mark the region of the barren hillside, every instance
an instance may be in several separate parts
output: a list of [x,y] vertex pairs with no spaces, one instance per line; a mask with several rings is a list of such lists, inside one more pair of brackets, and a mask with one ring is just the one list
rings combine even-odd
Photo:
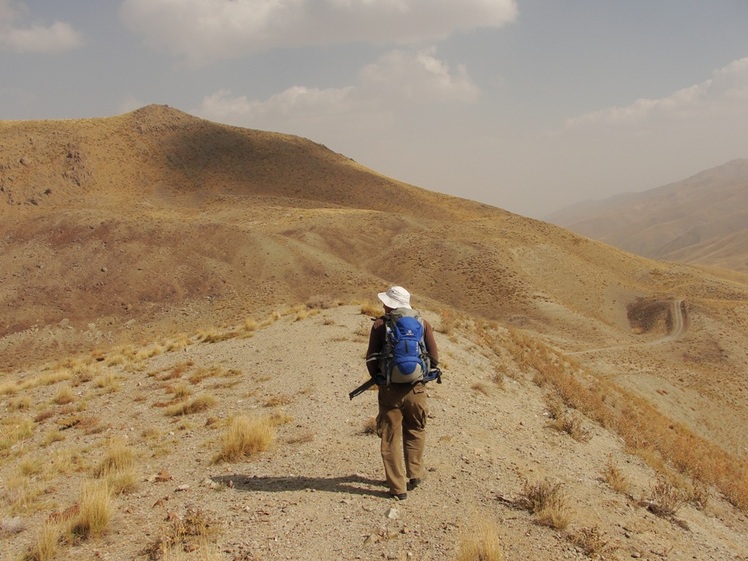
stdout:
[[730,161],[722,166],[707,170],[685,180],[645,192],[620,195],[606,200],[579,204],[557,212],[548,217],[549,221],[590,237],[646,257],[696,264],[725,267],[744,272],[748,271],[748,180],[748,159]]
[[[156,507],[157,480],[142,481],[117,499],[115,523],[104,537],[62,548],[61,559],[133,559],[133,534],[148,526],[147,542],[157,539],[159,516],[184,516],[189,505],[203,505],[220,518],[219,559],[387,558],[454,559],[459,541],[470,533],[464,518],[489,512],[499,523],[509,559],[537,560],[585,557],[572,535],[599,532],[614,545],[604,558],[739,559],[746,557],[748,377],[746,373],[748,278],[740,273],[659,262],[633,255],[548,224],[474,202],[438,194],[389,179],[306,139],[209,123],[167,107],[151,106],[117,117],[82,121],[0,122],[0,311],[1,410],[7,435],[0,448],[4,481],[3,547],[16,556],[37,536],[44,518],[74,503],[78,485],[97,472],[96,464],[112,437],[127,438],[143,478],[163,468],[176,478],[163,494],[175,502]],[[369,395],[347,409],[344,395],[361,380],[361,357],[368,321],[355,307],[333,305],[367,300],[391,283],[404,284],[440,326],[452,383],[434,387],[435,449],[433,486],[416,505],[441,512],[434,527],[382,520],[375,444],[356,433],[373,405]],[[209,464],[232,417],[246,411],[258,415],[273,396],[292,419],[277,430],[288,446],[239,464]],[[549,530],[528,514],[520,514],[522,483],[544,475],[570,486],[583,514],[569,531]],[[651,489],[662,478],[689,510],[674,517],[653,515]],[[29,449],[75,455],[69,485],[34,464],[42,458]],[[637,484],[613,497],[599,481],[606,455]],[[165,414],[162,409],[187,403],[202,391],[213,399],[200,414]],[[580,424],[594,436],[588,445],[563,436]],[[342,468],[360,459],[360,446],[368,447],[369,468]],[[330,330],[336,358],[327,358],[325,344],[315,339]],[[282,321],[263,322],[273,311],[296,309]],[[241,534],[247,523],[256,529],[255,538]],[[327,386],[330,359],[337,383]],[[183,481],[190,493],[173,491]],[[544,425],[555,420],[559,435]],[[566,427],[567,414],[580,417]]]

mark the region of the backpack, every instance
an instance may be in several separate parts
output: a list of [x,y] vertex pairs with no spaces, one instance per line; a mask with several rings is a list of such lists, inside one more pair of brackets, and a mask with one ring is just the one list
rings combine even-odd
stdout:
[[423,321],[415,310],[407,308],[398,308],[384,316],[386,332],[385,345],[380,356],[380,370],[383,380],[379,381],[386,385],[393,383],[413,383],[430,380],[430,360],[425,346]]

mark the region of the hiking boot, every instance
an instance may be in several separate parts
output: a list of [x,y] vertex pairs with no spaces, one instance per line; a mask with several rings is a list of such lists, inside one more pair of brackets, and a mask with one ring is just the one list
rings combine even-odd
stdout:
[[390,493],[390,496],[395,499],[399,501],[403,501],[407,499],[407,493],[399,493],[401,494]]
[[410,479],[407,485],[407,489],[410,491],[414,490],[421,483],[421,479],[417,478],[413,478],[411,479]]

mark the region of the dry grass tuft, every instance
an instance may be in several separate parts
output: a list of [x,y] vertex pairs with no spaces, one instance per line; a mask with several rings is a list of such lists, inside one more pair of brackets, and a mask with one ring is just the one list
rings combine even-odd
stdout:
[[217,328],[212,328],[197,334],[198,341],[202,343],[216,343],[236,338],[242,334],[237,331],[229,330],[221,330]]
[[5,478],[3,482],[2,497],[3,501],[8,506],[10,513],[15,515],[26,514],[33,511],[38,500],[45,490],[35,482],[34,478],[20,472],[20,469],[18,474]]
[[293,422],[293,417],[287,414],[281,410],[277,409],[270,414],[269,419],[270,423],[274,426],[279,426]]
[[256,331],[258,329],[259,325],[258,323],[255,319],[251,318],[247,318],[244,322],[243,327],[244,331],[248,333],[252,333]]
[[342,301],[338,299],[334,298],[330,296],[320,295],[316,295],[311,297],[307,300],[305,304],[307,308],[312,309],[319,309],[323,310],[337,307],[342,305]]
[[47,432],[44,436],[42,440],[42,446],[48,446],[56,442],[60,442],[65,440],[65,435],[59,430],[55,429]]
[[625,495],[629,495],[631,490],[630,484],[623,473],[617,465],[611,456],[609,456],[603,472],[603,478],[610,488],[617,492]]
[[375,318],[380,317],[383,313],[383,308],[381,302],[374,303],[374,302],[369,301],[361,304],[360,309],[360,314]]
[[458,326],[458,319],[456,313],[452,310],[444,309],[440,311],[439,318],[440,320],[434,328],[439,333],[449,336],[453,335],[455,330]]
[[189,369],[195,364],[191,361],[186,361],[177,363],[170,367],[166,372],[160,379],[165,381],[182,377],[182,375],[189,371]]
[[590,440],[590,433],[583,427],[581,418],[579,416],[571,414],[565,414],[560,417],[552,419],[549,423],[550,427],[560,432],[564,432],[571,436],[575,440],[579,442],[586,442]]
[[690,482],[683,486],[682,489],[683,495],[685,500],[699,510],[703,510],[708,505],[710,494],[709,490],[703,483],[696,481],[698,482]]
[[4,381],[0,386],[0,396],[15,395],[18,391],[22,389],[17,381]]
[[71,416],[60,419],[56,422],[59,426],[60,430],[70,429],[74,427],[86,433],[84,434],[96,434],[105,430],[106,426],[102,424],[102,420],[97,417],[89,416],[76,415]]
[[94,470],[94,475],[98,478],[104,480],[109,491],[113,495],[118,495],[131,492],[137,487],[137,476],[135,466],[135,454],[132,448],[126,445],[123,439],[111,439],[105,456],[100,463]]
[[2,419],[2,434],[0,437],[0,452],[8,449],[19,442],[23,441],[32,436],[35,426],[34,421],[30,419],[11,415]]
[[152,357],[160,355],[164,352],[164,347],[157,343],[154,343],[149,346],[145,348],[138,350],[135,355],[134,358],[135,361],[143,361]]
[[194,385],[196,385],[208,378],[221,376],[223,373],[223,369],[219,366],[214,365],[208,368],[202,367],[199,368],[189,376],[189,382]]
[[47,458],[48,462],[47,470],[49,474],[57,476],[66,475],[75,472],[80,472],[85,471],[89,467],[86,462],[86,458],[81,451],[72,447],[67,447],[53,451]]
[[61,541],[64,531],[60,523],[49,521],[44,524],[32,545],[22,558],[23,561],[50,561],[55,557],[59,550]]
[[128,357],[121,353],[113,353],[115,354],[108,355],[103,362],[107,367],[123,365],[128,362]]
[[75,395],[71,387],[67,385],[65,385],[57,392],[52,401],[58,405],[63,405],[71,403],[75,400]]
[[109,392],[114,392],[119,390],[119,383],[116,376],[113,372],[106,372],[98,375],[94,377],[93,381],[97,388],[105,390]]
[[319,313],[319,309],[310,309],[305,306],[298,306],[290,311],[295,315],[293,321],[300,321],[306,319],[311,316]]
[[598,527],[583,527],[569,535],[569,540],[588,557],[598,559],[608,548],[608,541]]
[[546,394],[545,399],[550,419],[548,426],[560,432],[564,432],[568,434],[575,440],[582,442],[586,442],[590,440],[590,433],[583,427],[581,418],[577,415],[573,414],[567,412],[563,403],[555,394]]
[[491,377],[491,380],[498,389],[505,389],[505,378],[504,374],[500,371],[495,371]]
[[[176,545],[172,547],[162,547],[161,560],[164,561],[222,561],[225,559],[216,545],[203,539],[197,539],[195,544],[183,545]],[[186,550],[195,550],[188,553]]]
[[37,413],[34,417],[34,421],[37,423],[41,423],[46,420],[56,415],[56,411],[52,409],[45,409]]
[[14,395],[20,391],[36,388],[42,386],[48,386],[63,381],[71,380],[74,376],[68,369],[63,369],[31,377],[21,380],[7,381],[0,384],[0,395]]
[[132,448],[125,443],[124,439],[118,438],[112,438],[109,441],[106,453],[103,459],[94,471],[95,477],[105,477],[109,474],[130,469],[134,466],[135,454]]
[[190,344],[188,336],[186,334],[182,334],[174,338],[169,340],[165,342],[165,352],[171,352],[180,351],[186,349]]
[[22,475],[29,476],[36,475],[40,474],[43,470],[43,465],[41,459],[37,458],[25,458],[19,463],[18,467],[19,471]]
[[30,409],[32,402],[30,396],[21,396],[11,399],[8,403],[8,409],[11,411],[19,411],[26,410]]
[[166,408],[166,414],[170,416],[180,416],[202,412],[215,405],[216,399],[212,396],[205,394],[201,394],[188,401],[177,403]]
[[280,394],[278,395],[272,396],[265,401],[264,407],[277,407],[291,404],[293,401],[293,397],[286,395]]
[[173,394],[174,398],[178,400],[182,400],[187,398],[192,395],[192,389],[186,384],[183,383],[171,386],[167,386],[166,390]]
[[[167,525],[162,529],[158,538],[144,549],[143,555],[151,561],[180,561],[190,559],[196,559],[200,561],[219,561],[224,558],[215,550],[213,543],[219,531],[218,525],[206,511],[199,508],[188,508],[185,515],[174,514],[169,517]],[[188,556],[184,552],[196,552],[197,557],[192,554]]]
[[274,323],[279,320],[283,317],[283,315],[279,310],[275,310],[269,314],[262,324],[264,326],[272,325]]
[[71,527],[71,532],[74,536],[84,539],[97,536],[103,533],[109,525],[113,510],[113,505],[106,481],[88,481],[84,486],[80,501],[80,512]]
[[251,418],[240,416],[232,419],[222,439],[220,452],[214,458],[214,464],[224,461],[233,462],[269,449],[273,442],[275,435],[274,424],[269,417]]
[[360,434],[367,435],[376,435],[378,430],[377,425],[377,417],[370,417],[365,421]]
[[683,505],[685,501],[683,495],[680,490],[665,480],[660,479],[652,489],[649,498],[640,500],[640,504],[655,515],[666,518],[674,516]]
[[516,502],[518,506],[536,515],[539,523],[557,529],[563,529],[567,527],[571,517],[566,497],[563,492],[561,483],[553,483],[546,479],[533,483],[525,482],[521,496]]
[[472,525],[470,534],[462,538],[456,559],[458,561],[505,561],[505,556],[502,549],[501,541],[498,535],[498,529],[496,525],[485,519],[479,519]]

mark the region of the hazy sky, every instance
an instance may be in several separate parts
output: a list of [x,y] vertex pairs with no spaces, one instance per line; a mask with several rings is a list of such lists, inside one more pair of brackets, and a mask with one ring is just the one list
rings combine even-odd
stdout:
[[582,200],[654,188],[737,158],[748,158],[748,0],[104,0],[0,0],[0,120],[77,118],[117,115],[151,103],[165,104],[219,123],[303,135],[386,175],[429,189],[478,200],[535,218]]

